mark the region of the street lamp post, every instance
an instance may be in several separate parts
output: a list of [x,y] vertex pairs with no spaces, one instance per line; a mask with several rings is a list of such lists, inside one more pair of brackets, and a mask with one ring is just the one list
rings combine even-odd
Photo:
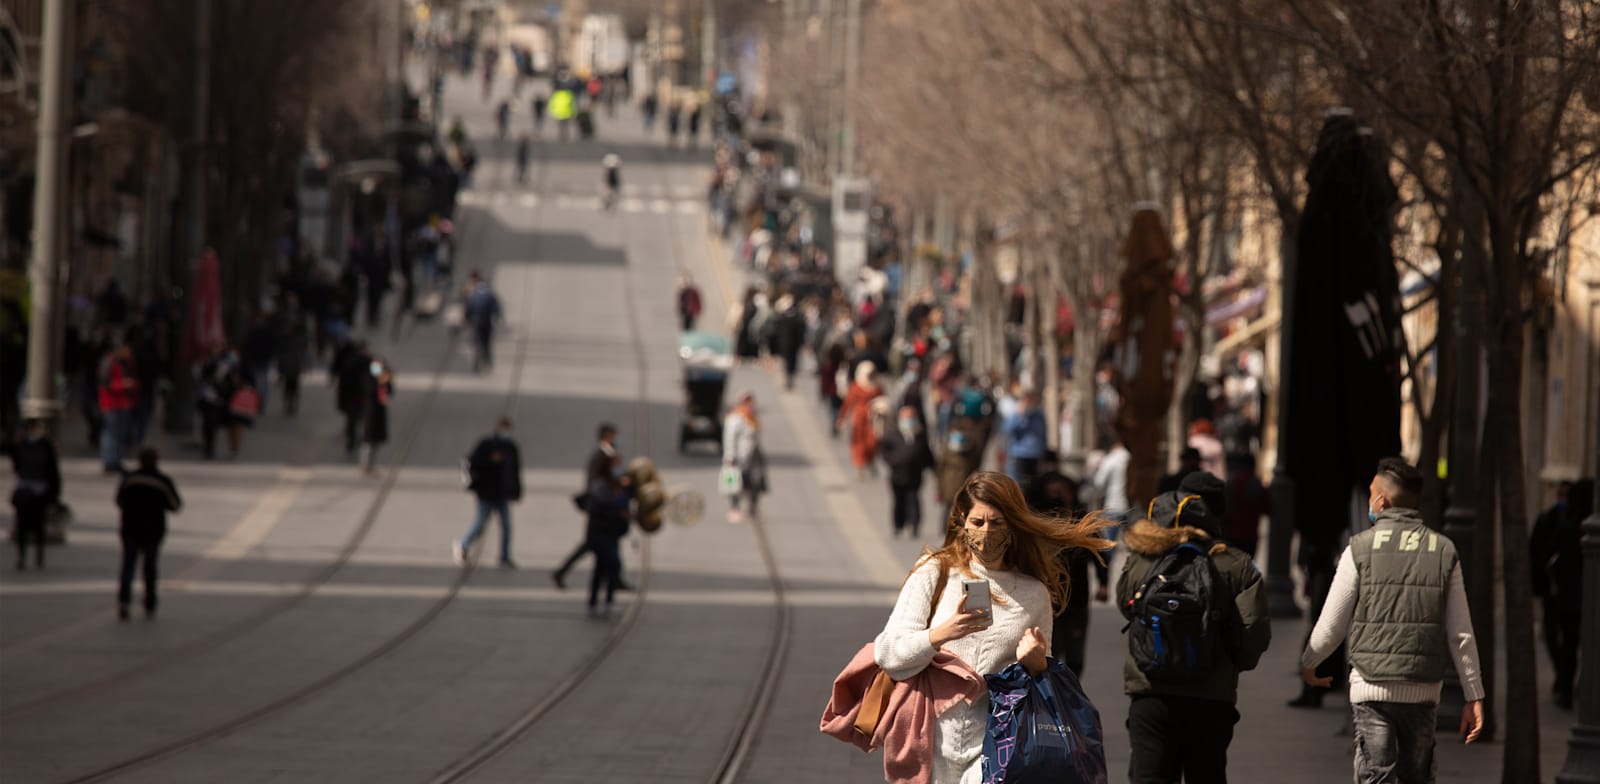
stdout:
[[[1600,598],[1600,534],[1600,481],[1595,485],[1596,501],[1593,511],[1583,524],[1582,548],[1583,556],[1583,612],[1580,643],[1583,659],[1579,669],[1583,674],[1579,686],[1579,720],[1569,736],[1568,755],[1562,770],[1556,777],[1557,784],[1600,784]],[[1595,466],[1600,470],[1600,416],[1596,416],[1597,421],[1590,424],[1597,430]]]
[[60,336],[64,326],[63,258],[67,251],[69,155],[73,103],[71,77],[73,2],[48,2],[44,4],[42,39],[32,253],[30,263],[30,328],[27,365],[27,389],[22,408],[25,417],[45,420],[49,432],[56,433],[61,406],[55,385],[61,352]]

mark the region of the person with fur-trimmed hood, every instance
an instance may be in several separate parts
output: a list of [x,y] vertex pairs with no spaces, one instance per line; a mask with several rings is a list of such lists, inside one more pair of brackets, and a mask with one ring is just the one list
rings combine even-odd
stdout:
[[1182,544],[1193,544],[1203,548],[1211,563],[1211,579],[1221,632],[1211,655],[1211,667],[1181,679],[1147,675],[1131,649],[1124,661],[1125,691],[1131,698],[1128,719],[1131,752],[1129,780],[1133,784],[1174,784],[1180,780],[1194,784],[1226,781],[1227,750],[1239,717],[1236,707],[1239,673],[1254,668],[1270,643],[1271,633],[1263,578],[1250,555],[1219,540],[1220,515],[1206,506],[1221,503],[1220,493],[1179,491],[1158,495],[1147,508],[1147,518],[1134,523],[1123,533],[1128,555],[1117,585],[1117,602],[1124,615],[1137,624],[1135,602],[1154,568]]

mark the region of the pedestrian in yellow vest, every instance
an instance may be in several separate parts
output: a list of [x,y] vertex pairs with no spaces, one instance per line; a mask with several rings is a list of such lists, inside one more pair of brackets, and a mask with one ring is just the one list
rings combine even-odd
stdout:
[[559,136],[563,141],[568,138],[569,130],[575,107],[574,96],[570,90],[563,88],[555,91],[549,100],[548,109],[551,116],[557,121]]

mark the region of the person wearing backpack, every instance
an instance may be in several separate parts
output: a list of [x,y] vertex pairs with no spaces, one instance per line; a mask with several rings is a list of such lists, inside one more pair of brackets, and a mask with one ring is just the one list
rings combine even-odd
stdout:
[[1219,540],[1220,510],[1210,510],[1203,495],[1179,491],[1158,496],[1146,510],[1147,518],[1134,523],[1123,535],[1128,554],[1117,585],[1117,602],[1128,622],[1129,653],[1124,662],[1125,691],[1131,698],[1127,723],[1130,740],[1130,784],[1203,784],[1226,781],[1227,753],[1239,715],[1236,708],[1239,673],[1255,668],[1270,642],[1271,631],[1262,576],[1249,555]]
[[1339,559],[1332,587],[1301,659],[1303,681],[1312,686],[1331,687],[1331,677],[1318,677],[1315,668],[1348,638],[1349,680],[1355,739],[1355,780],[1360,781],[1394,781],[1403,784],[1431,784],[1435,779],[1434,745],[1438,703],[1445,669],[1453,664],[1466,702],[1459,729],[1465,744],[1476,742],[1482,730],[1484,692],[1476,644],[1458,556],[1450,539],[1426,526],[1416,508],[1422,485],[1422,473],[1399,457],[1382,459],[1369,487],[1369,516],[1374,526],[1353,537]]

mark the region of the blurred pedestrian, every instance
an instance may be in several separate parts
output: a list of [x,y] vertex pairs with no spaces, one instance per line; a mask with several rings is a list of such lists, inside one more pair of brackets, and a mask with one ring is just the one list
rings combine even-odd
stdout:
[[369,364],[370,377],[365,390],[366,397],[363,416],[362,439],[364,444],[363,471],[366,476],[376,476],[377,453],[382,444],[387,443],[389,431],[389,408],[394,390],[392,369],[382,357],[374,356]]
[[[993,675],[1018,662],[1033,676],[1046,671],[1054,607],[1064,603],[1067,577],[1056,555],[1061,549],[1100,549],[1110,545],[1093,535],[1102,522],[1092,517],[1071,525],[1061,525],[1030,512],[1017,483],[1002,474],[984,471],[974,475],[955,493],[942,547],[920,558],[900,590],[893,612],[875,641],[874,662],[895,681],[907,681],[927,669],[942,652],[956,657],[978,676]],[[990,705],[987,689],[970,702],[957,701],[929,722],[936,722],[926,761],[933,783],[978,782],[982,777],[984,737]],[[963,580],[987,583],[992,609],[968,608]]]
[[546,109],[547,99],[542,91],[535,94],[532,99],[532,112],[534,127],[536,132],[542,132]]
[[453,557],[458,565],[465,565],[467,556],[477,539],[481,535],[491,513],[498,516],[501,538],[499,563],[502,568],[515,569],[516,565],[511,556],[511,527],[510,504],[521,499],[523,491],[519,449],[512,437],[512,419],[503,416],[497,423],[494,432],[479,441],[466,459],[468,488],[477,499],[476,512],[467,534],[452,544]]
[[1130,504],[1127,492],[1127,474],[1132,455],[1114,429],[1109,435],[1113,447],[1102,458],[1095,470],[1093,477],[1093,484],[1099,494],[1100,506],[1114,519],[1125,523],[1130,521]]
[[[597,429],[597,444],[586,463],[584,471],[584,489],[574,500],[579,502],[579,507],[587,513],[590,479],[605,466],[622,466],[621,458],[615,446],[618,435],[618,427],[608,422],[602,422]],[[586,536],[551,576],[557,587],[565,590],[565,577],[583,556],[592,552],[591,544]],[[619,576],[617,590],[633,590],[630,586]]]
[[886,465],[891,499],[891,517],[893,536],[897,538],[905,531],[913,539],[920,539],[920,525],[922,517],[921,494],[925,473],[934,468],[934,459],[927,434],[915,409],[902,406],[897,412],[895,427],[886,429],[879,443],[879,454]]
[[123,451],[129,443],[133,416],[141,392],[131,344],[123,343],[100,360],[97,370],[97,400],[102,419],[99,448],[102,466],[106,473],[120,473],[123,469]]
[[757,518],[759,498],[767,489],[766,463],[760,444],[761,429],[753,394],[745,391],[725,417],[723,423],[723,453],[724,465],[738,469],[741,477],[740,491],[730,496],[731,508],[727,516],[730,523],[739,523],[745,520],[739,508],[741,499],[747,499],[749,517]]
[[390,288],[393,270],[390,245],[386,234],[382,228],[375,228],[361,256],[362,268],[365,284],[367,314],[366,322],[369,329],[380,326],[383,301]]
[[1541,626],[1546,647],[1555,671],[1552,688],[1556,705],[1563,709],[1572,709],[1580,641],[1583,578],[1582,525],[1592,512],[1594,497],[1594,481],[1586,479],[1573,484],[1563,483],[1558,489],[1557,502],[1537,518],[1530,539],[1530,552],[1535,594],[1542,603]]
[[682,108],[680,103],[674,101],[669,104],[667,114],[667,127],[669,147],[676,146],[682,118]]
[[278,352],[280,320],[276,315],[264,314],[257,317],[254,324],[246,333],[241,347],[242,371],[251,384],[260,393],[263,409],[267,404],[273,364]]
[[199,370],[197,404],[201,418],[202,448],[205,459],[214,459],[216,436],[219,430],[225,430],[228,437],[230,456],[236,458],[242,448],[243,428],[247,422],[246,415],[254,415],[243,409],[235,411],[235,402],[246,403],[250,393],[241,394],[248,386],[239,353],[231,347],[224,347],[216,352]]
[[1026,391],[1021,396],[1014,411],[1002,424],[1002,432],[1005,436],[1006,462],[1006,473],[1020,484],[1027,485],[1039,471],[1039,463],[1048,446],[1048,426],[1037,392]]
[[[1058,557],[1069,576],[1069,590],[1065,609],[1054,617],[1050,652],[1081,678],[1085,668],[1087,636],[1091,610],[1090,573],[1095,575],[1095,589],[1092,595],[1092,602],[1104,604],[1109,600],[1109,571],[1104,558],[1087,549],[1064,550]],[[1027,488],[1026,496],[1031,511],[1067,526],[1085,514],[1078,493],[1078,483],[1057,471],[1053,452],[1042,460],[1042,469]]]
[[[591,463],[587,486],[585,545],[595,555],[595,566],[591,579],[587,607],[590,618],[610,617],[614,602],[614,596],[620,585],[622,570],[620,542],[629,529],[629,477],[623,474],[620,456],[613,454],[608,458]],[[603,607],[598,603],[602,586],[606,591]]]
[[369,397],[368,386],[371,375],[372,358],[363,341],[346,341],[334,355],[331,374],[337,385],[336,400],[338,408],[345,420],[344,441],[347,458],[355,461],[361,437],[361,429]]
[[687,273],[682,273],[679,278],[677,293],[677,307],[682,331],[692,331],[702,310],[702,301],[701,292]]
[[137,470],[124,475],[116,494],[116,503],[121,512],[120,539],[123,547],[118,592],[118,618],[127,621],[132,597],[132,584],[135,570],[142,560],[144,588],[144,607],[147,619],[155,616],[158,602],[157,586],[160,549],[166,533],[168,512],[178,512],[183,505],[173,480],[159,470],[157,450],[147,447],[139,452]]
[[1183,478],[1189,474],[1201,470],[1201,456],[1198,449],[1186,446],[1179,453],[1179,468],[1174,472],[1163,475],[1158,483],[1157,494],[1176,491]]
[[643,128],[647,133],[652,130],[653,125],[658,109],[658,99],[654,93],[650,93],[645,96],[641,103],[641,109]]
[[794,379],[798,369],[800,351],[805,341],[806,324],[793,296],[789,294],[784,294],[778,298],[771,321],[776,352],[782,362],[786,390],[793,389]]
[[1266,488],[1256,474],[1256,463],[1253,454],[1244,453],[1227,456],[1228,474],[1226,481],[1226,507],[1222,523],[1222,538],[1254,558],[1259,544],[1261,519],[1271,514],[1271,500]]
[[876,455],[878,438],[872,422],[872,403],[883,394],[875,376],[876,368],[872,362],[867,361],[857,365],[854,375],[854,380],[842,403],[835,427],[843,428],[847,423],[850,428],[850,450],[852,463],[858,472],[858,479],[865,480],[870,470],[874,471],[873,462]]
[[516,151],[516,158],[515,179],[518,184],[525,184],[531,157],[531,138],[524,133],[519,139]]
[[1223,446],[1221,440],[1217,437],[1213,423],[1208,419],[1198,419],[1189,425],[1188,445],[1198,450],[1201,456],[1201,469],[1220,477],[1226,474]]
[[300,395],[301,380],[311,341],[305,314],[299,307],[295,298],[290,296],[282,315],[283,331],[277,347],[277,367],[283,390],[284,401],[283,406],[285,414],[292,417],[296,414]]
[[1340,557],[1332,588],[1301,659],[1303,680],[1310,686],[1330,688],[1332,677],[1319,677],[1315,668],[1348,638],[1350,704],[1354,715],[1355,781],[1433,782],[1435,778],[1434,748],[1438,706],[1445,672],[1453,663],[1466,702],[1459,728],[1465,743],[1476,742],[1482,729],[1484,691],[1475,639],[1458,556],[1452,541],[1426,525],[1416,508],[1422,488],[1422,473],[1401,458],[1382,459],[1369,487],[1369,514],[1374,526],[1354,536]]
[[25,422],[17,442],[10,451],[16,482],[10,498],[16,521],[15,538],[18,571],[26,569],[27,548],[31,543],[35,548],[35,566],[42,569],[45,563],[46,523],[49,511],[60,499],[62,487],[60,467],[56,449],[46,432],[45,423],[39,419],[30,419]]
[[466,323],[471,326],[475,349],[474,360],[474,372],[480,372],[493,366],[492,349],[493,335],[496,324],[504,318],[500,300],[488,282],[480,276],[476,276],[476,282],[466,298],[464,312]]

